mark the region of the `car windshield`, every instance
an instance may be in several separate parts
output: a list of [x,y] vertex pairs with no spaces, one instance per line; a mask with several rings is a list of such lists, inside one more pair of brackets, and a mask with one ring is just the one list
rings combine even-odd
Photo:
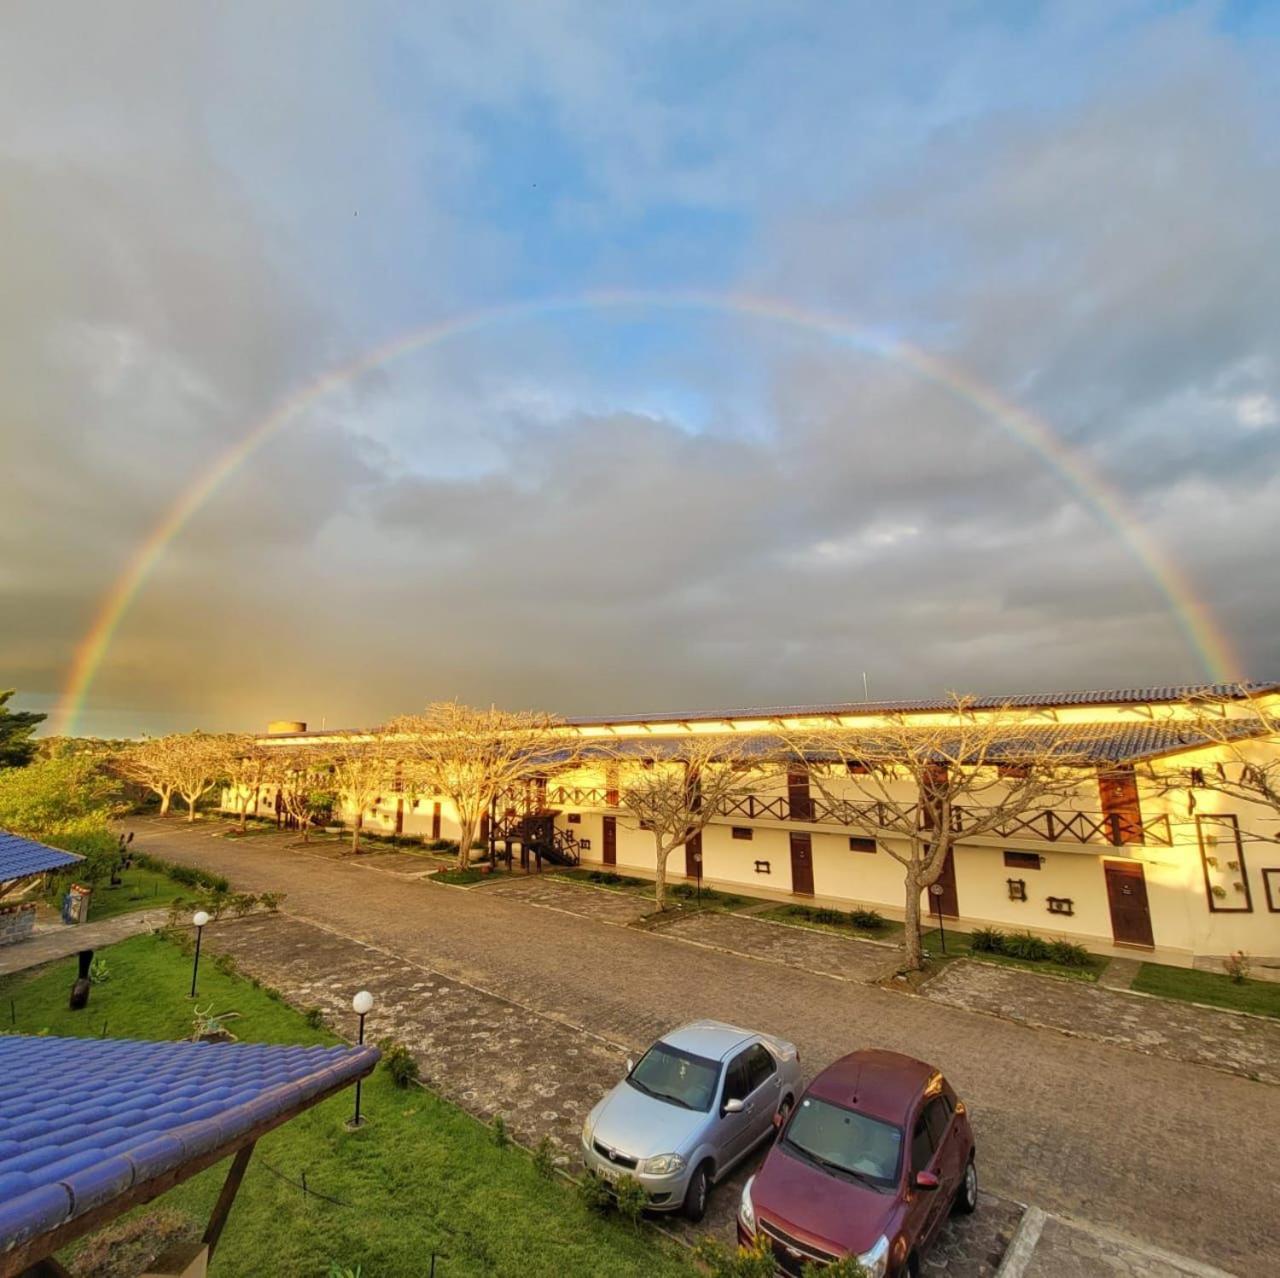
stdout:
[[897,1126],[810,1096],[804,1099],[795,1112],[783,1135],[784,1143],[805,1157],[829,1169],[849,1174],[879,1186],[893,1184],[897,1178],[903,1133]]
[[628,1083],[644,1093],[669,1103],[693,1110],[708,1111],[714,1098],[720,1067],[716,1062],[659,1042],[648,1051],[627,1078]]

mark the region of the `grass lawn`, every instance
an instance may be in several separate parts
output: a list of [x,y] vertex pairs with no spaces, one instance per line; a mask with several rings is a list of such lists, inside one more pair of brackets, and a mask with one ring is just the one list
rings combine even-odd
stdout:
[[[283,1274],[327,1278],[331,1264],[360,1269],[362,1278],[413,1278],[428,1273],[433,1250],[445,1257],[436,1265],[439,1278],[467,1275],[693,1275],[686,1253],[651,1232],[594,1216],[581,1206],[571,1186],[539,1175],[528,1156],[514,1147],[498,1148],[487,1127],[421,1089],[398,1090],[381,1068],[365,1083],[362,1108],[372,1121],[354,1134],[342,1128],[354,1100],[347,1090],[260,1139],[211,1269],[214,1276]],[[12,998],[18,1031],[97,1037],[105,1019],[110,1036],[161,1039],[185,1038],[191,1026],[190,959],[162,938],[145,935],[103,950],[111,980],[93,987],[88,1010],[72,1013],[66,996],[75,973],[74,959],[0,981],[0,1012],[7,1030]],[[247,1042],[336,1043],[270,992],[201,961],[199,1003],[243,1013],[231,1026]],[[140,1212],[162,1206],[188,1213],[203,1227],[226,1173],[226,1161],[178,1187]],[[308,1197],[282,1177],[300,1181],[304,1172],[309,1188],[345,1205]]]
[[1280,1018],[1280,983],[1248,979],[1239,985],[1223,974],[1143,962],[1131,986],[1134,990],[1163,997],[1199,1003]]
[[[128,912],[167,906],[177,899],[194,900],[200,890],[176,882],[163,873],[136,866],[120,873],[121,885],[111,888],[104,880],[94,888],[90,901],[88,922],[97,922]],[[63,891],[47,898],[53,908],[60,910]]]

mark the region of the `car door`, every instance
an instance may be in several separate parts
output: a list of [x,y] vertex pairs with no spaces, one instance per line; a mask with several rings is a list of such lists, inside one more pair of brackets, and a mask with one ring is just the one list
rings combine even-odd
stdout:
[[949,1204],[958,1188],[963,1170],[960,1142],[957,1135],[952,1103],[944,1091],[929,1100],[925,1109],[925,1116],[935,1149],[933,1169],[940,1178],[941,1183],[939,1192]]
[[[727,1065],[718,1111],[719,1118],[716,1130],[715,1143],[719,1152],[717,1160],[717,1171],[735,1161],[751,1145],[755,1129],[755,1117],[751,1100],[750,1047],[737,1054]],[[742,1111],[734,1113],[726,1112],[725,1107],[728,1102],[735,1099],[742,1102]]]
[[916,1174],[925,1171],[933,1171],[934,1149],[933,1137],[928,1124],[926,1103],[919,1108],[912,1125],[908,1155],[909,1161],[907,1181],[907,1230],[913,1246],[925,1247],[936,1224],[942,1195],[941,1190],[917,1189],[915,1183]]
[[753,1120],[752,1144],[762,1139],[771,1132],[773,1117],[779,1107],[781,1088],[781,1077],[776,1058],[762,1042],[756,1042],[748,1051],[749,1085],[751,1089],[747,1104]]

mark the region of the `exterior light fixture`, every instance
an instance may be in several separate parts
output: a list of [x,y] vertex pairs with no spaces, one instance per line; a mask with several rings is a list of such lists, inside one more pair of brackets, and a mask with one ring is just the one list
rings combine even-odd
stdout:
[[190,996],[194,999],[196,996],[198,967],[199,963],[203,928],[210,922],[210,916],[205,910],[199,910],[194,915],[192,921],[196,929],[196,940],[194,953],[191,992]]
[[[358,1018],[358,1045],[363,1046],[364,1042],[365,1019],[374,1006],[374,997],[368,990],[361,990],[352,998],[352,1007]],[[357,1128],[363,1124],[361,1113],[361,1089],[362,1079],[357,1078],[355,1093],[355,1109],[353,1118],[349,1121],[349,1128]]]

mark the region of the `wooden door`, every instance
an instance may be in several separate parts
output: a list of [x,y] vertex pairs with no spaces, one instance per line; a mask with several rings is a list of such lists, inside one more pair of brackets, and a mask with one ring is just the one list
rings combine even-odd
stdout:
[[789,815],[791,820],[808,821],[813,820],[813,806],[810,791],[810,783],[807,771],[795,770],[787,772],[788,805]]
[[433,841],[441,839],[441,828],[442,806],[440,802],[433,802],[432,814],[431,837]]
[[617,857],[616,851],[617,835],[617,818],[612,816],[604,816],[603,821],[603,836],[602,849],[603,863],[607,865],[616,865]]
[[814,880],[812,856],[812,839],[809,833],[790,832],[790,850],[792,885],[792,893],[812,896],[814,892]]
[[702,837],[700,832],[689,838],[685,845],[685,874],[687,878],[696,879],[701,877],[700,863],[702,844]]
[[940,876],[934,886],[941,886],[943,890],[941,894],[934,894],[931,890],[927,890],[928,910],[930,914],[951,918],[959,917],[958,898],[953,853],[948,851]]
[[1131,765],[1117,769],[1099,772],[1098,779],[1100,802],[1110,842],[1116,845],[1139,844],[1144,841],[1139,794],[1135,772]]
[[1138,863],[1106,861],[1104,867],[1114,942],[1124,944],[1153,947],[1153,935],[1143,867]]
[[395,826],[395,834],[398,836],[403,834],[404,824],[404,801],[402,796],[398,796],[396,805]]

